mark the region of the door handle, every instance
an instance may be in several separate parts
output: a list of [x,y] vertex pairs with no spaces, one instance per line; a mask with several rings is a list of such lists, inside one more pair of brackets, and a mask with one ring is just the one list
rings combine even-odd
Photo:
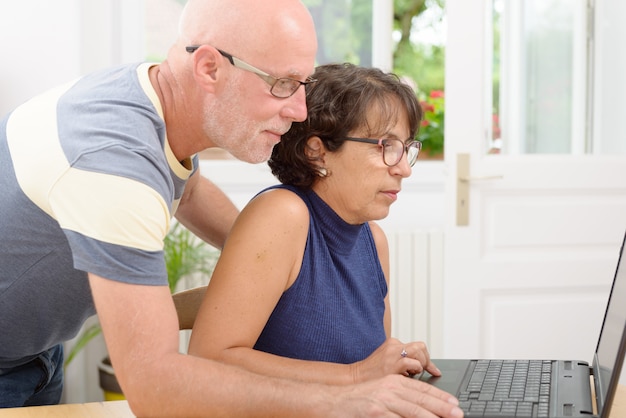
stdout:
[[457,155],[457,206],[456,210],[457,220],[457,226],[469,226],[469,200],[470,182],[475,181],[481,181],[503,179],[503,175],[470,176],[470,154],[461,153]]

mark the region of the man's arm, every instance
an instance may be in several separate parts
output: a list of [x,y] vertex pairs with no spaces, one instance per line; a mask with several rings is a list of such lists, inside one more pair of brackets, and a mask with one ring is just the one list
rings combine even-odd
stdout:
[[[287,394],[278,382],[212,361],[178,353],[178,321],[170,292],[166,286],[145,286],[121,283],[90,274],[90,283],[107,346],[117,378],[133,412],[138,416],[264,416],[272,415],[274,409],[287,417],[288,404],[292,406],[291,415],[296,416],[297,403],[294,395],[292,402],[282,399]],[[331,400],[320,391],[318,398],[319,407]]]
[[221,249],[233,223],[239,212],[237,208],[221,189],[209,180],[201,175],[198,169],[188,181],[175,216],[182,224],[199,237],[217,248]]
[[273,416],[348,417],[385,416],[432,417],[432,413],[444,417],[462,417],[453,397],[425,383],[399,376],[392,376],[354,386],[323,386],[261,376],[236,367],[178,353],[179,336],[176,312],[167,286],[145,286],[121,283],[89,274],[91,288],[109,352],[119,382],[134,414],[138,416],[167,416],[171,417],[218,416]]

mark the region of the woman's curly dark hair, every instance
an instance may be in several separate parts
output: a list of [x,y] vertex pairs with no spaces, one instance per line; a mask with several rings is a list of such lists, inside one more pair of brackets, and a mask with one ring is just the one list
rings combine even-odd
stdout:
[[[308,158],[305,150],[309,137],[318,136],[323,142],[327,150],[332,152],[338,150],[352,131],[365,128],[368,134],[375,137],[397,123],[399,118],[405,116],[397,111],[399,103],[404,108],[410,133],[410,138],[416,138],[422,117],[422,111],[415,93],[410,86],[400,80],[395,74],[382,72],[381,69],[361,67],[346,63],[320,65],[312,76],[317,82],[306,86],[306,99],[308,111],[307,119],[302,122],[295,122],[274,148],[268,163],[273,174],[283,183],[306,189],[310,188],[319,174],[315,161]],[[381,113],[377,119],[384,122],[387,126],[368,126],[367,115],[374,105]]]

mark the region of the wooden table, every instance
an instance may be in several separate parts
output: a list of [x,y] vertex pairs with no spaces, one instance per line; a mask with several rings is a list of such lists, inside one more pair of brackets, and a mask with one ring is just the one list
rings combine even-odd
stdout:
[[128,401],[110,401],[108,402],[99,402],[76,404],[65,404],[50,406],[44,406],[17,408],[0,409],[0,418],[70,418],[74,417],[89,418],[135,418],[127,402]]
[[[66,404],[50,406],[44,406],[20,408],[0,409],[0,418],[70,418],[74,417],[79,418],[135,418],[126,401],[110,401],[108,402],[99,402],[79,404]],[[610,415],[611,418],[622,418],[626,417],[626,386],[619,385]]]
[[626,417],[626,385],[618,385],[614,400],[611,409],[610,418],[622,418]]

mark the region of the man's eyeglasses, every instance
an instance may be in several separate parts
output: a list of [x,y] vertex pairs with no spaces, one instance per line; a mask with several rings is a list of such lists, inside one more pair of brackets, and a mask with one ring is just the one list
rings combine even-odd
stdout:
[[379,145],[382,149],[383,162],[389,167],[397,165],[401,160],[404,154],[406,153],[408,162],[411,167],[415,164],[422,146],[421,141],[409,141],[406,143],[398,139],[372,139],[366,138],[344,137],[345,140]]
[[[301,85],[306,85],[318,81],[308,76],[305,82],[290,78],[276,78],[257,68],[226,52],[216,48],[219,53],[230,61],[231,64],[236,67],[253,73],[257,75],[270,85],[270,93],[277,98],[287,98],[293,95]],[[185,50],[189,53],[195,52],[201,45],[194,45],[192,46],[187,46]]]

